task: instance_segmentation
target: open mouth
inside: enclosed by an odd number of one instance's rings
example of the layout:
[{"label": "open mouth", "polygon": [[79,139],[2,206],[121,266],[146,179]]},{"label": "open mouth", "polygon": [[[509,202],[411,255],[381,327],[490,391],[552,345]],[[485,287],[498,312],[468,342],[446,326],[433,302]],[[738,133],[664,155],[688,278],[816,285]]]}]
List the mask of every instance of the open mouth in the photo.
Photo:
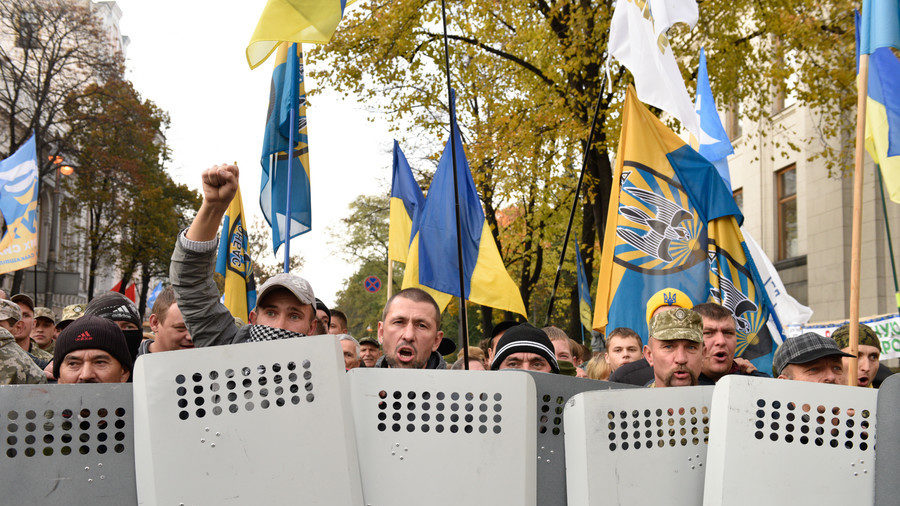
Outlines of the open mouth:
[{"label": "open mouth", "polygon": [[401,346],[396,350],[396,354],[398,359],[403,362],[408,362],[414,359],[415,355],[415,351],[412,347],[408,346]]},{"label": "open mouth", "polygon": [[720,351],[718,352],[717,352],[712,355],[715,360],[718,361],[726,361],[728,356],[726,352],[724,351]]},{"label": "open mouth", "polygon": [[858,386],[864,386],[868,385],[869,381],[869,380],[867,377],[863,376],[859,377],[858,378]]}]

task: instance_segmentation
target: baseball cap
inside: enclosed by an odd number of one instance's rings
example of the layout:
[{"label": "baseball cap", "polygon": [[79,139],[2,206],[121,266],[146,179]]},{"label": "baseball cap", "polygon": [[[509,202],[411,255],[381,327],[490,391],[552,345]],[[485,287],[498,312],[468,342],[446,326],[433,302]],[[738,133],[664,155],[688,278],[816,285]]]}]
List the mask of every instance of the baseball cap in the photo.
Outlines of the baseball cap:
[{"label": "baseball cap", "polygon": [[316,306],[316,300],[312,288],[307,280],[295,275],[288,273],[279,273],[265,281],[260,288],[257,297],[257,306],[270,292],[279,288],[285,289],[292,293],[302,304]]},{"label": "baseball cap", "polygon": [[527,323],[522,323],[511,328],[503,334],[497,344],[496,353],[490,367],[491,370],[498,370],[503,361],[510,355],[517,353],[531,353],[540,355],[548,361],[553,372],[558,374],[560,370],[551,341],[545,332]]},{"label": "baseball cap", "polygon": [[329,308],[324,303],[324,302],[317,298],[315,298],[315,306],[317,310],[321,310],[325,312],[327,315],[330,322],[331,316],[331,312]]},{"label": "baseball cap", "polygon": [[16,303],[22,303],[29,307],[33,312],[35,307],[33,299],[29,296],[25,294],[20,293],[12,296],[10,300]]},{"label": "baseball cap", "polygon": [[838,345],[833,339],[822,336],[813,332],[808,332],[796,337],[786,339],[776,350],[773,357],[773,377],[778,377],[787,365],[807,363],[828,356],[852,357],[852,355],[842,352]]},{"label": "baseball cap", "polygon": [[84,304],[74,304],[67,306],[63,309],[60,320],[56,323],[57,327],[63,326],[80,317],[84,315],[85,309]]},{"label": "baseball cap", "polygon": [[703,329],[702,318],[699,314],[692,310],[679,307],[673,310],[660,313],[652,317],[649,324],[649,336],[657,340],[667,341],[674,340],[687,340],[699,343],[703,343]]},{"label": "baseball cap", "polygon": [[366,344],[371,344],[376,346],[380,348],[380,344],[376,338],[372,337],[368,336],[370,337],[364,337],[359,340],[359,345]]},{"label": "baseball cap", "polygon": [[685,293],[675,288],[665,288],[660,290],[650,297],[647,303],[646,310],[646,320],[648,324],[655,310],[663,306],[677,306],[682,308],[689,309],[693,307],[693,303]]},{"label": "baseball cap", "polygon": [[[859,323],[858,344],[872,346],[881,349],[881,343],[875,331],[869,326]],[[850,328],[849,323],[840,327],[833,332],[831,337],[837,344],[838,348],[843,349],[849,347],[849,332]]]},{"label": "baseball cap", "polygon": [[21,308],[15,303],[7,299],[0,299],[0,320],[14,319],[17,322],[22,319],[22,315]]},{"label": "baseball cap", "polygon": [[50,320],[55,326],[56,322],[55,315],[51,309],[46,307],[36,307],[34,310],[34,319],[40,318],[44,318]]}]

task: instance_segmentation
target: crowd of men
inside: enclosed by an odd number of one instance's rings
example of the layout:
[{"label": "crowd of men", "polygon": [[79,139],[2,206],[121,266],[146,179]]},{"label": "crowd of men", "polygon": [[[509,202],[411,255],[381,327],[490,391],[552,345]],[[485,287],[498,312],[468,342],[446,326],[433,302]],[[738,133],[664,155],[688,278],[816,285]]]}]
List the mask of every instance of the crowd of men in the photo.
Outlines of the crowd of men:
[{"label": "crowd of men", "polygon": [[[670,287],[659,291],[647,300],[646,315],[649,330],[645,345],[640,334],[629,328],[612,328],[605,337],[605,352],[592,352],[554,326],[538,328],[526,322],[502,321],[481,339],[482,347],[468,347],[468,363],[461,352],[457,361],[450,366],[443,359],[457,348],[441,331],[441,310],[433,298],[422,289],[408,288],[393,295],[384,307],[375,336],[358,340],[348,334],[347,316],[317,299],[308,281],[296,275],[282,272],[266,280],[258,289],[256,307],[249,313],[249,325],[235,319],[222,303],[213,275],[218,242],[216,236],[224,214],[238,187],[237,166],[216,166],[202,174],[204,200],[191,226],[178,235],[170,267],[170,285],[155,299],[148,321],[152,334],[145,337],[137,306],[123,295],[112,291],[96,297],[86,305],[67,306],[58,321],[51,309],[36,306],[28,295],[0,293],[0,384],[57,383],[112,383],[129,381],[135,361],[145,354],[246,342],[255,342],[332,333],[340,346],[346,370],[361,367],[472,370],[522,369],[547,373],[571,375],[657,388],[713,384],[728,374],[769,376],[746,360],[734,357],[737,345],[736,321],[730,311],[714,302],[695,304],[683,293]],[[786,340],[774,353],[772,377],[788,380],[843,384],[849,361],[849,328],[845,325],[828,338],[811,332]],[[870,327],[860,325],[858,356],[858,387],[872,387],[879,371],[880,342]]]}]

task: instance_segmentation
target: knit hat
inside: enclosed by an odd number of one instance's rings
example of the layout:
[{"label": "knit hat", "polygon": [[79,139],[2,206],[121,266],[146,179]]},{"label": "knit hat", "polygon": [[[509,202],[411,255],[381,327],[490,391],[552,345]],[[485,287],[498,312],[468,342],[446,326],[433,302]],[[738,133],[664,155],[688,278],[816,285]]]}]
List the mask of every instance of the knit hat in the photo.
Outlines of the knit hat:
[{"label": "knit hat", "polygon": [[[881,343],[875,331],[869,326],[859,323],[858,344],[872,346],[881,349]],[[850,346],[849,339],[849,332],[850,328],[849,323],[840,327],[833,332],[831,337],[837,344],[838,348],[843,349]]]},{"label": "knit hat", "polygon": [[559,373],[560,369],[555,356],[553,345],[545,332],[527,323],[523,323],[508,329],[498,341],[494,358],[491,364],[491,370],[499,370],[501,363],[509,356],[516,353],[531,353],[540,355],[548,361],[554,373]]},{"label": "knit hat", "polygon": [[57,339],[54,351],[53,368],[54,377],[59,377],[61,364],[67,355],[73,351],[85,349],[98,349],[107,352],[119,362],[123,368],[130,372],[133,366],[132,359],[122,331],[118,326],[109,319],[87,315],[74,321],[61,332]]},{"label": "knit hat", "polygon": [[109,291],[96,297],[89,302],[84,311],[85,316],[89,315],[98,316],[114,322],[119,321],[129,322],[141,328],[142,324],[139,312],[135,304],[121,293]]}]

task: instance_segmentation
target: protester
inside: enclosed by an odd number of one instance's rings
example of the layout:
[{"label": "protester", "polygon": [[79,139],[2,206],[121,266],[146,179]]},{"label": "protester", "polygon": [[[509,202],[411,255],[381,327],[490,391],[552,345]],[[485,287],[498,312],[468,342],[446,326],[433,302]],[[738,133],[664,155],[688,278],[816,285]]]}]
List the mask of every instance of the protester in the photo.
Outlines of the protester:
[{"label": "protester", "polygon": [[488,339],[487,352],[488,363],[492,363],[493,361],[497,343],[507,330],[519,324],[519,322],[508,320],[500,322],[494,326],[491,332],[490,338]]},{"label": "protester", "polygon": [[74,320],[84,315],[85,307],[83,304],[75,304],[64,307],[60,319],[56,324],[56,336],[58,337],[59,333],[63,330]]},{"label": "protester", "polygon": [[833,384],[846,384],[842,358],[853,356],[847,353],[842,352],[834,340],[812,332],[808,332],[799,336],[786,339],[776,350],[773,357],[773,376],[780,379]]},{"label": "protester", "polygon": [[127,381],[132,371],[132,359],[122,329],[110,320],[96,316],[87,315],[70,324],[60,335],[55,348],[53,364],[53,374],[61,384],[72,383],[122,383]]},{"label": "protester", "polygon": [[137,357],[140,345],[143,340],[142,321],[137,307],[134,302],[121,293],[112,291],[108,291],[92,299],[85,308],[85,315],[98,316],[111,321],[121,329],[133,360]]},{"label": "protester", "polygon": [[[857,386],[873,388],[873,381],[878,373],[880,366],[881,343],[875,331],[870,327],[864,324],[859,324],[858,343],[857,376]],[[845,324],[832,333],[831,338],[835,341],[842,352],[850,354],[849,336],[850,324]],[[845,371],[849,371],[851,358],[843,358],[843,367]]]},{"label": "protester", "polygon": [[701,315],[691,310],[679,308],[655,314],[650,320],[648,344],[644,346],[644,356],[653,369],[654,379],[648,386],[657,388],[696,385],[702,368],[703,348],[703,328]]},{"label": "protester", "polygon": [[496,347],[496,352],[491,362],[491,370],[514,369],[532,370],[533,371],[559,373],[560,369],[554,351],[553,345],[545,332],[527,323],[522,323],[509,328],[498,341]]},{"label": "protester", "polygon": [[310,334],[313,335],[317,335],[328,334],[328,330],[330,327],[330,323],[331,313],[329,309],[320,299],[316,298],[315,300],[316,312],[316,330]]},{"label": "protester", "polygon": [[349,371],[351,369],[360,367],[360,343],[353,337],[347,334],[340,334],[335,336],[339,338],[339,343],[342,349],[342,353],[345,366],[345,370]]},{"label": "protester", "polygon": [[176,302],[174,290],[170,285],[160,292],[152,307],[149,322],[154,338],[145,340],[141,343],[138,353],[139,356],[149,353],[190,349],[194,347],[192,339]]},{"label": "protester", "polygon": [[610,331],[606,339],[606,350],[604,363],[607,363],[610,374],[623,365],[642,359],[642,351],[643,344],[639,335],[631,329],[623,327],[619,327]]},{"label": "protester", "polygon": [[31,337],[34,324],[34,304],[32,299],[28,296],[24,294],[16,294],[10,300],[19,308],[20,312],[19,323],[10,330],[20,347],[28,353],[39,367],[43,368],[52,361],[53,355],[41,349]]},{"label": "protester", "polygon": [[330,312],[330,317],[328,331],[329,334],[348,334],[348,324],[346,315],[341,311],[333,308]]},{"label": "protester", "polygon": [[42,370],[28,353],[18,345],[10,329],[14,328],[17,324],[21,326],[21,310],[17,305],[6,299],[0,299],[0,385],[19,384],[38,384],[47,382],[45,375]]},{"label": "protester", "polygon": [[603,355],[598,355],[588,361],[585,367],[585,371],[588,378],[596,380],[608,380],[611,372],[612,372],[610,365]]},{"label": "protester", "polygon": [[31,337],[40,349],[52,354],[55,342],[56,333],[55,328],[55,316],[50,308],[44,307],[36,307],[34,311],[34,320]]},{"label": "protester", "polygon": [[202,204],[189,228],[178,235],[170,266],[170,281],[176,294],[178,305],[195,346],[200,347],[251,341],[263,341],[309,335],[314,329],[316,313],[314,291],[305,279],[289,273],[280,273],[266,280],[258,290],[256,307],[249,314],[250,325],[238,327],[228,309],[219,301],[220,297],[213,275],[218,242],[216,238],[222,218],[238,188],[238,168],[233,165],[220,165],[204,171],[201,178],[204,196]]},{"label": "protester", "polygon": [[376,367],[420,369],[446,369],[446,363],[438,352],[444,333],[440,331],[441,321],[440,309],[432,297],[426,291],[416,288],[407,288],[393,295],[388,301],[383,310],[382,319],[378,324],[378,336],[383,348],[384,356],[377,361]]},{"label": "protester", "polygon": [[[486,370],[486,357],[481,348],[473,346],[468,346],[469,370],[475,370],[482,371]],[[452,370],[465,370],[464,363],[465,365],[465,358],[460,351],[458,358],[450,368]]]},{"label": "protester", "polygon": [[359,340],[360,346],[360,350],[359,354],[360,358],[360,367],[365,367],[369,368],[374,367],[379,358],[382,356],[382,351],[378,340],[372,337],[365,337]]},{"label": "protester", "polygon": [[701,315],[703,322],[703,332],[704,352],[702,373],[699,380],[700,385],[712,385],[726,375],[733,374],[769,377],[768,375],[757,370],[755,366],[748,360],[735,356],[737,340],[736,322],[732,313],[725,307],[715,303],[708,302],[694,306],[693,310]]}]

